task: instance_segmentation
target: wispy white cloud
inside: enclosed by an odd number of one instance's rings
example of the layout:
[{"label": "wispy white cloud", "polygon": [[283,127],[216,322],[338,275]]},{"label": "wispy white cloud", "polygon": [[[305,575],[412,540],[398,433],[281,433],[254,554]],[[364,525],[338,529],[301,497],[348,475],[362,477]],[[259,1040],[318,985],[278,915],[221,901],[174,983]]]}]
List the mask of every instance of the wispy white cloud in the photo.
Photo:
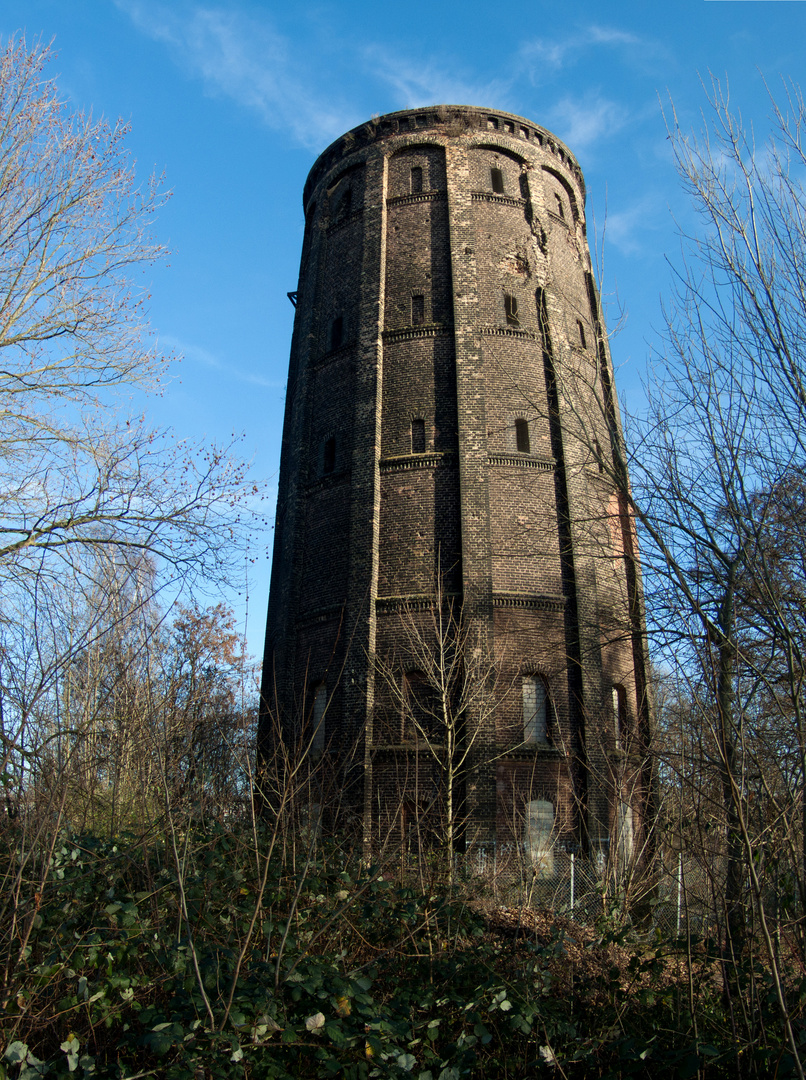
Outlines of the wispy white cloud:
[{"label": "wispy white cloud", "polygon": [[633,46],[638,45],[644,48],[645,44],[640,37],[628,32],[606,27],[590,25],[585,32],[588,41],[594,44],[618,45]]},{"label": "wispy white cloud", "polygon": [[203,347],[195,344],[184,341],[172,335],[160,335],[159,341],[160,347],[191,363],[212,370],[219,371],[230,379],[247,384],[270,389],[279,389],[285,385],[283,381],[270,380],[254,373],[242,369],[223,360]]},{"label": "wispy white cloud", "polygon": [[614,28],[593,24],[556,39],[535,38],[525,42],[520,51],[521,64],[527,67],[533,82],[541,82],[546,73],[553,75],[566,66],[578,63],[584,53],[594,48],[628,48],[644,54],[652,49],[652,44],[631,33]]},{"label": "wispy white cloud", "polygon": [[602,241],[609,247],[614,247],[625,255],[634,255],[648,250],[651,246],[650,237],[656,237],[663,223],[658,219],[662,208],[665,213],[665,206],[655,193],[646,193],[623,210],[608,210],[605,220],[601,222],[603,233]]},{"label": "wispy white cloud", "polygon": [[629,113],[623,106],[592,91],[580,99],[562,98],[551,110],[551,128],[577,153],[582,153],[598,140],[604,138],[609,139],[626,125],[629,119]]},{"label": "wispy white cloud", "polygon": [[267,126],[292,132],[299,143],[315,149],[362,119],[331,90],[326,96],[311,89],[318,82],[307,69],[308,59],[289,40],[275,30],[267,16],[256,17],[228,7],[193,3],[168,3],[164,0],[114,0],[117,7],[128,16],[140,31],[165,45],[191,75],[201,78],[208,93],[229,97],[243,107],[256,111]]},{"label": "wispy white cloud", "polygon": [[380,45],[367,45],[363,51],[363,56],[372,75],[392,86],[400,108],[410,108],[431,104],[458,104],[470,102],[482,104],[500,102],[510,85],[500,80],[476,82],[450,72],[448,62],[443,58],[432,57],[415,60],[399,55]]}]

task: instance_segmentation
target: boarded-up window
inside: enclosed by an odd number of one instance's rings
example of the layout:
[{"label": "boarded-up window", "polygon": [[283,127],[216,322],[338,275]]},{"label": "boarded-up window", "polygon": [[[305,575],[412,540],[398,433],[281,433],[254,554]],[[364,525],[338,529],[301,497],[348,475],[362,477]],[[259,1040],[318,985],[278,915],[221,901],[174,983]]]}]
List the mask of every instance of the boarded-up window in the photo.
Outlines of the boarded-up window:
[{"label": "boarded-up window", "polygon": [[505,294],[504,298],[505,304],[506,323],[511,326],[519,326],[520,322],[518,314],[518,298],[511,294]]},{"label": "boarded-up window", "polygon": [[544,879],[554,877],[553,839],[554,825],[554,808],[552,803],[546,800],[534,800],[527,803],[525,808],[524,841],[525,850],[535,870],[537,877]]},{"label": "boarded-up window", "polygon": [[528,676],[523,679],[522,687],[523,707],[523,720],[524,742],[532,744],[547,744],[549,732],[549,716],[550,702],[545,682],[539,676]]},{"label": "boarded-up window", "polygon": [[620,685],[614,685],[612,689],[614,732],[615,744],[617,748],[621,748],[627,736],[627,711],[626,692],[624,687]]},{"label": "boarded-up window", "polygon": [[530,453],[530,440],[529,425],[527,420],[523,418],[517,418],[515,421],[515,426],[516,448],[518,452],[525,453]]},{"label": "boarded-up window", "polygon": [[423,168],[420,166],[414,166],[411,170],[411,193],[418,193],[423,191]]},{"label": "boarded-up window", "polygon": [[425,298],[423,294],[413,294],[411,302],[411,320],[413,326],[418,326],[423,324],[425,320]]},{"label": "boarded-up window", "polygon": [[411,447],[412,453],[424,453],[426,449],[425,420],[421,418],[416,418],[412,420],[411,429]]},{"label": "boarded-up window", "polygon": [[632,859],[634,850],[634,832],[633,811],[628,802],[622,799],[619,803],[617,817],[617,850],[620,863],[622,867],[628,866]]}]

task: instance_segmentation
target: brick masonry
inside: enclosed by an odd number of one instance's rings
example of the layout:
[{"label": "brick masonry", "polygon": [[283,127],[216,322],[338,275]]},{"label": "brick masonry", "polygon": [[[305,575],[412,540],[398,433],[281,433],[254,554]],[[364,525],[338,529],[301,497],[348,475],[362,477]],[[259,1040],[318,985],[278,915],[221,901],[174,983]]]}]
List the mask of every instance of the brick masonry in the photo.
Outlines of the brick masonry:
[{"label": "brick masonry", "polygon": [[[325,753],[366,838],[377,844],[401,832],[429,790],[438,804],[440,777],[421,748],[407,744],[385,679],[414,665],[411,632],[440,585],[462,608],[463,626],[495,666],[489,689],[495,706],[467,717],[466,733],[480,725],[462,781],[461,802],[468,845],[521,838],[530,801],[551,802],[558,840],[595,847],[612,841],[620,812],[630,804],[636,837],[646,817],[650,785],[646,762],[650,722],[640,577],[631,525],[616,492],[623,454],[611,359],[598,305],[585,229],[583,176],[571,152],[549,132],[518,116],[468,107],[440,107],[385,115],[349,132],[325,151],[311,169],[304,193],[306,223],[288,381],[265,658],[260,748],[265,759],[276,727],[304,738],[316,689],[327,688]],[[549,700],[547,743],[524,743],[523,679],[541,678]]]}]

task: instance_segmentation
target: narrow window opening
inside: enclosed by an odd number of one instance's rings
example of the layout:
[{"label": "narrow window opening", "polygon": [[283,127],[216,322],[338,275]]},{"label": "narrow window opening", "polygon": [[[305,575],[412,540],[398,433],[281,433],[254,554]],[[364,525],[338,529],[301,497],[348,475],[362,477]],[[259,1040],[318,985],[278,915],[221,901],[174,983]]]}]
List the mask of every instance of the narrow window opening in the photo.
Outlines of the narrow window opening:
[{"label": "narrow window opening", "polygon": [[324,442],[323,457],[323,474],[330,474],[334,472],[336,459],[336,441],[335,437],[330,437]]},{"label": "narrow window opening", "polygon": [[614,685],[612,689],[612,695],[614,719],[614,728],[615,744],[617,749],[621,749],[625,740],[627,731],[627,713],[626,692],[624,687],[620,685]]},{"label": "narrow window opening", "polygon": [[522,684],[523,705],[524,743],[547,745],[549,729],[548,718],[550,706],[550,701],[545,683],[542,678],[534,676],[525,677]]},{"label": "narrow window opening", "polygon": [[413,294],[411,302],[411,321],[413,326],[423,325],[425,321],[425,299],[423,294]]},{"label": "narrow window opening", "polygon": [[493,193],[500,194],[504,194],[504,183],[502,169],[493,166],[490,171],[491,179],[491,184]]},{"label": "narrow window opening", "polygon": [[579,343],[582,349],[587,349],[587,341],[584,326],[581,320],[577,320],[577,324],[579,340]]},{"label": "narrow window opening", "polygon": [[414,418],[411,423],[411,445],[412,453],[418,454],[425,453],[426,447],[425,422],[423,418]]},{"label": "narrow window opening", "polygon": [[507,324],[511,326],[520,326],[520,321],[518,315],[518,302],[516,296],[509,294],[505,294],[505,311]]},{"label": "narrow window opening", "polygon": [[344,322],[342,316],[338,316],[333,321],[331,325],[330,346],[332,351],[339,349],[343,343],[344,329]]},{"label": "narrow window opening", "polygon": [[342,198],[339,210],[339,219],[343,220],[350,216],[352,209],[352,199],[353,195],[352,188],[347,188]]},{"label": "narrow window opening", "polygon": [[557,204],[557,212],[559,216],[562,220],[565,220],[564,204],[562,198],[559,193],[554,192],[554,196]]},{"label": "narrow window opening", "polygon": [[634,824],[633,811],[626,799],[622,798],[619,803],[617,821],[617,847],[619,859],[622,868],[628,866],[632,859],[634,850]]},{"label": "narrow window opening", "polygon": [[516,448],[518,452],[525,453],[530,453],[530,440],[529,425],[527,420],[523,418],[517,418],[515,421],[515,426]]},{"label": "narrow window opening", "polygon": [[604,467],[601,446],[598,440],[594,438],[594,452],[600,475],[604,473]]},{"label": "narrow window opening", "polygon": [[524,835],[524,846],[534,868],[536,878],[547,879],[554,876],[553,840],[555,818],[554,805],[546,800],[534,800],[527,803],[525,810]]},{"label": "narrow window opening", "polygon": [[324,750],[326,743],[326,731],[325,716],[327,708],[327,688],[323,683],[314,688],[313,702],[311,712],[311,749],[315,752],[320,752]]},{"label": "narrow window opening", "polygon": [[423,169],[419,166],[413,166],[411,169],[411,193],[418,193],[423,191]]}]

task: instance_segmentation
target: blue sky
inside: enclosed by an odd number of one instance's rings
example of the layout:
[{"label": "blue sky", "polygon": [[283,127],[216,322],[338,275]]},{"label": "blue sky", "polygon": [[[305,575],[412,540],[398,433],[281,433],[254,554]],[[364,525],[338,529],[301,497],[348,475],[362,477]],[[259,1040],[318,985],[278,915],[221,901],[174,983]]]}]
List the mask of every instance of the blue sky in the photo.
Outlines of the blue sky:
[{"label": "blue sky", "polygon": [[[770,110],[763,80],[777,90],[782,76],[804,83],[806,4],[797,0],[679,0],[674,4],[635,2],[505,5],[414,0],[400,7],[361,2],[287,3],[208,0],[3,0],[0,32],[53,41],[58,55],[52,68],[63,94],[82,110],[131,121],[130,145],[141,176],[163,171],[173,195],[156,224],[156,234],[173,252],[168,264],[153,271],[151,314],[162,343],[185,356],[164,396],[150,403],[151,419],[187,437],[218,440],[240,432],[257,476],[271,481],[268,516],[272,517],[293,310],[285,294],[296,287],[302,231],[301,193],[314,158],[337,136],[375,114],[432,103],[472,104],[510,110],[552,130],[573,149],[586,175],[589,237],[605,228],[602,286],[613,330],[620,310],[622,325],[612,344],[622,405],[641,407],[641,372],[661,319],[660,299],[670,284],[667,260],[678,252],[674,221],[691,217],[676,183],[661,107],[672,99],[683,126],[696,126],[705,100],[699,77],[729,79],[732,100],[762,139]],[[250,577],[247,629],[250,649],[261,650],[272,538],[269,524],[256,536]],[[245,596],[227,598],[246,620]]]}]

